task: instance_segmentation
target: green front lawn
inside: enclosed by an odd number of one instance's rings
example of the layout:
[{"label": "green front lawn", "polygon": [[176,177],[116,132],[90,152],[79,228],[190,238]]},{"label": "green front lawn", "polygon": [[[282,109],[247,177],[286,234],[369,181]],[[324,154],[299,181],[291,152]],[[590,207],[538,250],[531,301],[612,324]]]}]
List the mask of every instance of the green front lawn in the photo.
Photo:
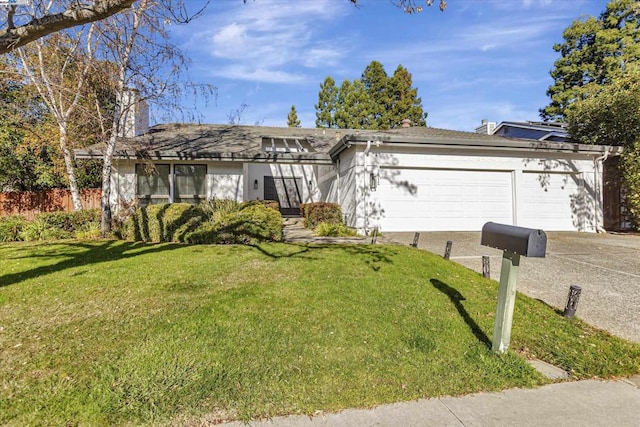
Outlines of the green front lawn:
[{"label": "green front lawn", "polygon": [[548,382],[527,364],[523,355],[537,357],[569,370],[575,378],[610,377],[640,372],[640,347],[589,327],[578,319],[567,320],[542,303],[518,294],[511,347],[507,355],[497,356],[490,349],[498,283],[427,252],[400,246],[267,244],[256,246],[194,246],[102,241],[41,244],[16,243],[0,245],[0,424],[158,424],[240,419],[371,406],[396,401],[539,385]]}]

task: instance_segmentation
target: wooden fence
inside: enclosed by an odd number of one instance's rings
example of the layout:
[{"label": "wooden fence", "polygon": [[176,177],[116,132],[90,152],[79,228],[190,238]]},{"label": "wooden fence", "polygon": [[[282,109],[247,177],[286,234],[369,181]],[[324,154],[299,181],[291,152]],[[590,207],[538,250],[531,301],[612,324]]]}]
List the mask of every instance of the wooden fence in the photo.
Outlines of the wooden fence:
[{"label": "wooden fence", "polygon": [[[69,212],[74,210],[70,191],[61,189],[52,189],[50,190],[31,192],[8,192],[0,193],[0,216],[19,215],[26,217],[28,220],[32,220],[36,214],[43,212],[61,211],[65,211]],[[82,205],[84,209],[101,209],[101,189],[87,189],[80,192]]]}]

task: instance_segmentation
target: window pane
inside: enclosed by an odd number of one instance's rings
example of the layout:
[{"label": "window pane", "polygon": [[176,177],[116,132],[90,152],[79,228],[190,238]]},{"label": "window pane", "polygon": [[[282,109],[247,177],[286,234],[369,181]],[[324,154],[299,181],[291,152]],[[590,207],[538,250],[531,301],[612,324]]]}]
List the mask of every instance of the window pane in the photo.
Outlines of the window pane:
[{"label": "window pane", "polygon": [[170,166],[165,164],[155,165],[155,168],[145,164],[136,164],[136,168],[137,186],[136,190],[138,196],[153,196],[158,195],[169,196],[169,176]]},{"label": "window pane", "polygon": [[174,170],[175,175],[174,188],[176,201],[181,200],[191,199],[195,196],[206,196],[206,165],[175,165]]}]

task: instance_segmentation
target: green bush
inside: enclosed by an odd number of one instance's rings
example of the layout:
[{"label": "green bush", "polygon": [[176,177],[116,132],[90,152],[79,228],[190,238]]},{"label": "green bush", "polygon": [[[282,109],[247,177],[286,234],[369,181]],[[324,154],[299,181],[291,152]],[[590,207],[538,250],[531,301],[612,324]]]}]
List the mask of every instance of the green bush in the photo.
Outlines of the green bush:
[{"label": "green bush", "polygon": [[216,218],[224,214],[238,212],[242,208],[242,204],[232,199],[219,199],[215,197],[211,199],[204,201],[199,204],[200,208],[206,216],[210,221],[215,221]]},{"label": "green bush", "polygon": [[83,225],[80,229],[75,231],[75,238],[82,240],[96,240],[101,238],[101,223],[96,221],[88,222]]},{"label": "green bush", "polygon": [[72,233],[62,228],[55,224],[53,225],[48,222],[45,216],[37,215],[34,220],[26,224],[20,232],[20,239],[26,241],[33,241],[54,240],[67,239],[72,237]]},{"label": "green bush", "polygon": [[316,202],[316,203],[301,204],[301,212],[304,218],[304,227],[313,229],[319,224],[323,222],[331,224],[339,224],[343,223],[343,219],[340,205],[335,203]]},{"label": "green bush", "polygon": [[28,221],[22,217],[15,216],[0,218],[0,241],[12,241],[21,240],[32,241],[65,239],[74,237],[81,238],[88,238],[89,235],[94,236],[97,228],[99,235],[100,219],[100,210],[83,210],[75,212],[65,212],[61,211],[41,213],[36,215],[33,221]]},{"label": "green bush", "polygon": [[190,243],[203,244],[250,244],[262,241],[282,241],[282,217],[279,211],[270,208],[263,204],[251,204],[240,211],[222,214],[214,221],[203,224],[198,229],[186,236],[185,241]]},{"label": "green bush", "polygon": [[350,237],[359,236],[356,230],[352,229],[348,227],[342,223],[338,224],[334,224],[326,222],[321,222],[315,227],[314,232],[316,236],[339,237]]},{"label": "green bush", "polygon": [[154,242],[183,242],[187,234],[192,232],[197,229],[206,217],[205,213],[199,206],[182,203],[176,203],[172,204],[164,204],[152,205],[137,209],[130,219],[132,223],[122,228],[131,228],[125,232],[133,234],[133,239]]},{"label": "green bush", "polygon": [[242,202],[242,209],[249,206],[255,205],[257,204],[262,205],[277,211],[279,212],[280,210],[280,206],[278,201],[272,200],[250,200],[252,201],[248,201]]},{"label": "green bush", "polygon": [[78,230],[80,230],[89,223],[99,223],[101,214],[100,210],[96,209],[84,210],[69,212],[60,211],[40,213],[33,220],[42,220],[51,227],[58,228],[68,233],[73,233]]},{"label": "green bush", "polygon": [[0,242],[6,242],[22,240],[20,234],[28,222],[24,217],[16,215],[12,216],[0,217]]}]

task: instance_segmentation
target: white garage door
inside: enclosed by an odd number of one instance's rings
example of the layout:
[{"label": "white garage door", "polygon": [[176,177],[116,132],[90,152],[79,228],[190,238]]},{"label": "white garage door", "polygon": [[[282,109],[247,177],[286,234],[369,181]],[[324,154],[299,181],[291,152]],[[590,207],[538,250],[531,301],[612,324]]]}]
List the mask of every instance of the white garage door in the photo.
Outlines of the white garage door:
[{"label": "white garage door", "polygon": [[512,181],[510,172],[456,170],[394,169],[380,169],[379,193],[381,226],[381,231],[435,231],[439,230],[466,231],[479,231],[486,222],[490,221],[511,224],[513,220],[512,207]]},{"label": "white garage door", "polygon": [[565,231],[572,230],[580,230],[582,227],[580,215],[583,214],[582,201],[580,197],[583,184],[579,174],[555,173],[539,173],[523,172],[522,191],[519,196],[522,201],[520,205],[522,210],[519,215],[522,226],[547,230]]}]

